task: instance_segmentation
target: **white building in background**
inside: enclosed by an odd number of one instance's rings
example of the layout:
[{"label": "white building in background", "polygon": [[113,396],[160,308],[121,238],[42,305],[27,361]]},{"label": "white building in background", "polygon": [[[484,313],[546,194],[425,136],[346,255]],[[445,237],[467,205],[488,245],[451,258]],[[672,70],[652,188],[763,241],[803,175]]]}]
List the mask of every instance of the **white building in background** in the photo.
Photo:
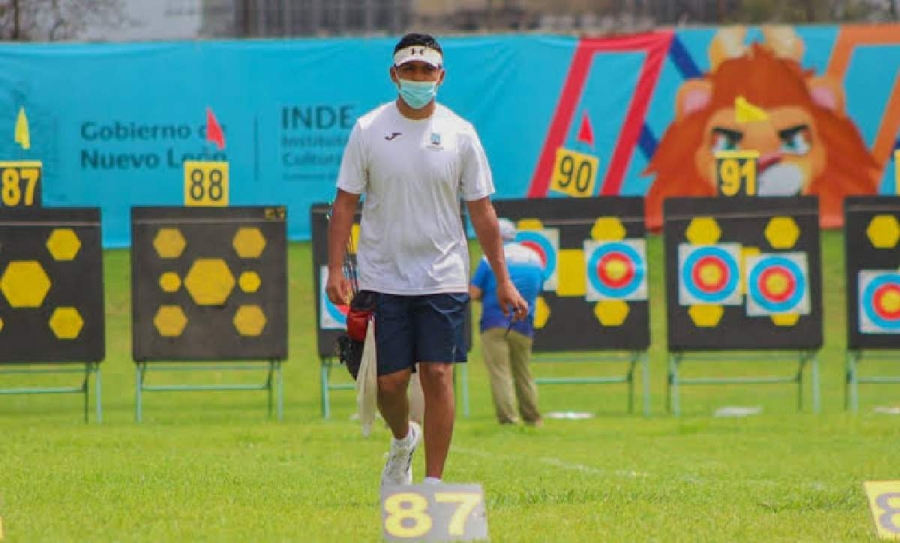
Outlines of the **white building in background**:
[{"label": "white building in background", "polygon": [[188,40],[199,38],[203,15],[202,0],[121,0],[123,16],[123,23],[116,25],[90,26],[77,38],[90,41]]}]

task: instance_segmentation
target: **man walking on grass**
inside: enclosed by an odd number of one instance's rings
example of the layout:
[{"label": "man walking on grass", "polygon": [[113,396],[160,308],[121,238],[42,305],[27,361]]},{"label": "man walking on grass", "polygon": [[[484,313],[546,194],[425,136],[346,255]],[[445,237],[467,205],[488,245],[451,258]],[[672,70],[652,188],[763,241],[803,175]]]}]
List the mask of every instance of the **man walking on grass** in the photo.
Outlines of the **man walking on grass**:
[{"label": "man walking on grass", "polygon": [[466,362],[464,318],[468,297],[468,248],[459,208],[460,199],[464,200],[483,251],[497,277],[497,300],[506,313],[516,319],[526,318],[529,307],[511,282],[506,269],[496,215],[489,197],[494,189],[488,162],[473,126],[434,100],[444,76],[442,48],[431,35],[408,34],[396,45],[389,74],[399,93],[398,98],[362,116],[353,128],[341,164],[329,234],[329,273],[325,291],[333,303],[347,303],[352,288],[342,272],[342,262],[360,195],[365,194],[357,256],[360,289],[377,293],[375,316],[379,410],[393,433],[389,455],[381,477],[382,486],[412,484],[411,461],[423,431],[409,419],[408,382],[417,363],[425,402],[424,429],[426,483],[441,483],[452,435],[455,412],[452,364]]}]

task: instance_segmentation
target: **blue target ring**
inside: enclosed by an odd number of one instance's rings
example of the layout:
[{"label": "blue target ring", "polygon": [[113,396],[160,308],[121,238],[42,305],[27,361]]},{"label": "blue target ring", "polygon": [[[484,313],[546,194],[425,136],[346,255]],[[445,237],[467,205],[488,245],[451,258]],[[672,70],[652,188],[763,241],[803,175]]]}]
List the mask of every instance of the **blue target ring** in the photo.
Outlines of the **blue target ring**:
[{"label": "blue target ring", "polygon": [[[691,295],[706,304],[717,304],[723,302],[733,295],[738,286],[740,275],[738,264],[731,253],[720,247],[712,246],[702,246],[694,250],[685,260],[680,273],[682,283]],[[704,263],[714,263],[726,276],[719,286],[709,287],[699,284],[695,277],[699,274],[698,266]]]},{"label": "blue target ring", "polygon": [[556,249],[548,238],[540,232],[536,231],[523,230],[516,233],[516,239],[517,242],[534,250],[539,254],[544,265],[544,272],[543,276],[544,280],[548,279],[555,273],[557,265],[557,258]]},{"label": "blue target ring", "polygon": [[[587,266],[589,280],[593,288],[604,297],[616,299],[620,299],[630,296],[641,286],[645,273],[644,259],[634,247],[625,243],[613,242],[599,246],[590,255]],[[614,257],[629,266],[629,276],[627,282],[619,286],[604,280],[600,268],[601,262],[608,257]]]},{"label": "blue target ring", "polygon": [[900,273],[888,273],[876,277],[869,282],[862,295],[863,307],[866,315],[872,323],[883,329],[893,332],[900,332],[900,318],[894,318],[890,315],[882,315],[882,311],[879,311],[877,296],[880,290],[888,289],[892,289],[900,287]]},{"label": "blue target ring", "polygon": [[[782,313],[792,311],[802,300],[806,291],[806,277],[801,267],[793,260],[780,256],[768,256],[759,260],[750,272],[747,289],[754,302],[767,311],[773,313]],[[775,299],[762,288],[760,284],[764,274],[772,272],[774,270],[786,272],[792,282],[791,291],[788,295],[779,300]]]}]

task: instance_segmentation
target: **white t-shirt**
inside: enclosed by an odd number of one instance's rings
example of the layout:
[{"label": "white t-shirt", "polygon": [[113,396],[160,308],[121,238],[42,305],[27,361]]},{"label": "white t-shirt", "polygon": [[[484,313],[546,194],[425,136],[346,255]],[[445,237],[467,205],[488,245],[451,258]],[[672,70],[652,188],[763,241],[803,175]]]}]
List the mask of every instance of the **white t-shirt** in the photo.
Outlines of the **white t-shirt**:
[{"label": "white t-shirt", "polygon": [[357,252],[360,289],[392,294],[409,295],[467,292],[469,269],[467,241],[460,215],[460,199],[469,201],[481,199],[493,193],[494,189],[488,162],[474,127],[440,104],[429,119],[414,120],[404,117],[393,102],[381,106],[361,117],[354,126],[344,153],[337,183],[339,189],[355,194],[366,193]]}]

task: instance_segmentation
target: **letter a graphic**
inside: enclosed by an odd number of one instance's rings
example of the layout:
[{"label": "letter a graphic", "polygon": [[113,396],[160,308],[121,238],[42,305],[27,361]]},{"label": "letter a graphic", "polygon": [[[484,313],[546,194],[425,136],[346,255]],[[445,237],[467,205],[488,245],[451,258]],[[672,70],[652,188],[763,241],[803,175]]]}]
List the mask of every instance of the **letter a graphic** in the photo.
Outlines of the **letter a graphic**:
[{"label": "letter a graphic", "polygon": [[22,149],[29,150],[31,145],[30,142],[30,135],[28,122],[24,107],[19,110],[15,128],[14,141],[20,145]]}]

